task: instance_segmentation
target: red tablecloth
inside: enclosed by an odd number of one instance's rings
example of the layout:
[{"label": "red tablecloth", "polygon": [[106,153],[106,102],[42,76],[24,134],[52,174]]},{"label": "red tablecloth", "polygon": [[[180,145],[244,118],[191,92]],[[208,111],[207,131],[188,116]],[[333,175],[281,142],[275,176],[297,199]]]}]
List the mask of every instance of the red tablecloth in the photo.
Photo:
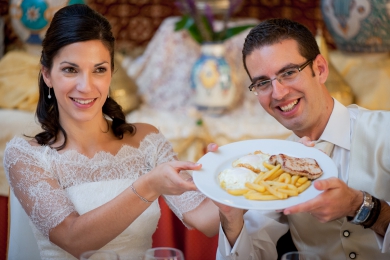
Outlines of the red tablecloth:
[{"label": "red tablecloth", "polygon": [[197,230],[188,230],[169,208],[161,197],[159,200],[162,214],[158,226],[157,230],[153,236],[153,247],[157,247],[164,246],[177,248],[183,251],[186,260],[215,260],[216,252],[218,241],[218,234],[210,239]]},{"label": "red tablecloth", "polygon": [[0,260],[5,260],[6,258],[7,239],[8,233],[8,197],[2,196],[0,196]]}]

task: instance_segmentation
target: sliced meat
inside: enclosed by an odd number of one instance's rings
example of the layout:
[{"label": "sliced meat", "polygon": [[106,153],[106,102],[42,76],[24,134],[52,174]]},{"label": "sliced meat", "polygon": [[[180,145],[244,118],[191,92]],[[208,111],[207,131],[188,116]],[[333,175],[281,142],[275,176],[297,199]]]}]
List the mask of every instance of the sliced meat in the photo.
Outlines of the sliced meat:
[{"label": "sliced meat", "polygon": [[280,164],[282,169],[286,172],[290,173],[293,175],[305,176],[311,180],[316,179],[324,173],[315,159],[307,158],[299,158],[293,157],[283,154],[279,154],[277,155],[272,155],[269,160],[269,164],[275,165]]}]

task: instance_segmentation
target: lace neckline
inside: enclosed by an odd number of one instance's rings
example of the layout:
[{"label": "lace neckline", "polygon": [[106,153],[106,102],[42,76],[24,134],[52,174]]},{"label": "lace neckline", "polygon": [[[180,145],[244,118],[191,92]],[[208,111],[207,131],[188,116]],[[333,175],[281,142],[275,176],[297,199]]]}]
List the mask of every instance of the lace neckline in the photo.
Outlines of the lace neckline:
[{"label": "lace neckline", "polygon": [[112,158],[120,157],[124,150],[131,150],[135,151],[140,150],[146,145],[146,143],[150,137],[157,136],[161,135],[161,133],[153,133],[153,132],[146,135],[140,142],[138,148],[127,144],[122,144],[120,148],[115,155],[111,153],[106,151],[99,151],[94,154],[91,158],[80,152],[74,149],[70,149],[63,152],[60,152],[55,149],[48,146],[35,146],[30,144],[29,141],[21,137],[16,137],[15,140],[21,140],[22,144],[28,146],[32,149],[36,151],[45,153],[49,153],[59,158],[63,157],[67,157],[70,155],[77,155],[86,160],[94,160],[97,158],[102,156]]}]

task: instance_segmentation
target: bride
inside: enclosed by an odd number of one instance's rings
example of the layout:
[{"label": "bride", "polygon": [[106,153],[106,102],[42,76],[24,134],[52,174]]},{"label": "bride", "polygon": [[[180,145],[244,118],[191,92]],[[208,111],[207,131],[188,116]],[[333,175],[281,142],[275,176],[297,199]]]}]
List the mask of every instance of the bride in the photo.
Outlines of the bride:
[{"label": "bride", "polygon": [[43,131],[30,140],[16,137],[8,143],[5,151],[4,164],[11,188],[31,220],[33,231],[38,243],[42,259],[76,259],[84,251],[100,249],[114,250],[124,259],[140,259],[152,244],[152,235],[156,229],[160,211],[157,198],[162,195],[170,207],[187,227],[196,228],[211,237],[218,232],[219,223],[218,208],[198,191],[185,170],[198,170],[202,166],[195,163],[178,161],[168,140],[153,126],[140,123],[128,124],[120,107],[114,100],[108,97],[111,78],[114,71],[114,40],[109,23],[105,18],[85,5],[70,5],[56,12],[44,39],[41,60],[41,72],[39,76],[39,98],[36,114]]}]

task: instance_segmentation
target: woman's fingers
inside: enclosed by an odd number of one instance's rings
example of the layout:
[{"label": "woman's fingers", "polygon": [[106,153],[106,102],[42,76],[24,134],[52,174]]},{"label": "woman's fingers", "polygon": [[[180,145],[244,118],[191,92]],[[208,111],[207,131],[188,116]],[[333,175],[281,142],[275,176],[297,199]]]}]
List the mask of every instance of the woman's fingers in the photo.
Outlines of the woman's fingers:
[{"label": "woman's fingers", "polygon": [[[165,163],[161,164],[155,168],[149,173],[146,175],[149,175],[147,179],[150,186],[160,194],[173,195],[179,195],[187,191],[193,191],[197,190],[197,188],[190,178],[192,177],[188,173],[184,174],[180,173],[181,171],[190,170],[199,170],[202,165],[200,164],[187,161],[172,161]],[[183,178],[185,174],[185,178]]]},{"label": "woman's fingers", "polygon": [[199,170],[202,166],[201,164],[188,161],[173,161],[166,163],[166,164],[174,168],[178,174],[181,170]]}]

